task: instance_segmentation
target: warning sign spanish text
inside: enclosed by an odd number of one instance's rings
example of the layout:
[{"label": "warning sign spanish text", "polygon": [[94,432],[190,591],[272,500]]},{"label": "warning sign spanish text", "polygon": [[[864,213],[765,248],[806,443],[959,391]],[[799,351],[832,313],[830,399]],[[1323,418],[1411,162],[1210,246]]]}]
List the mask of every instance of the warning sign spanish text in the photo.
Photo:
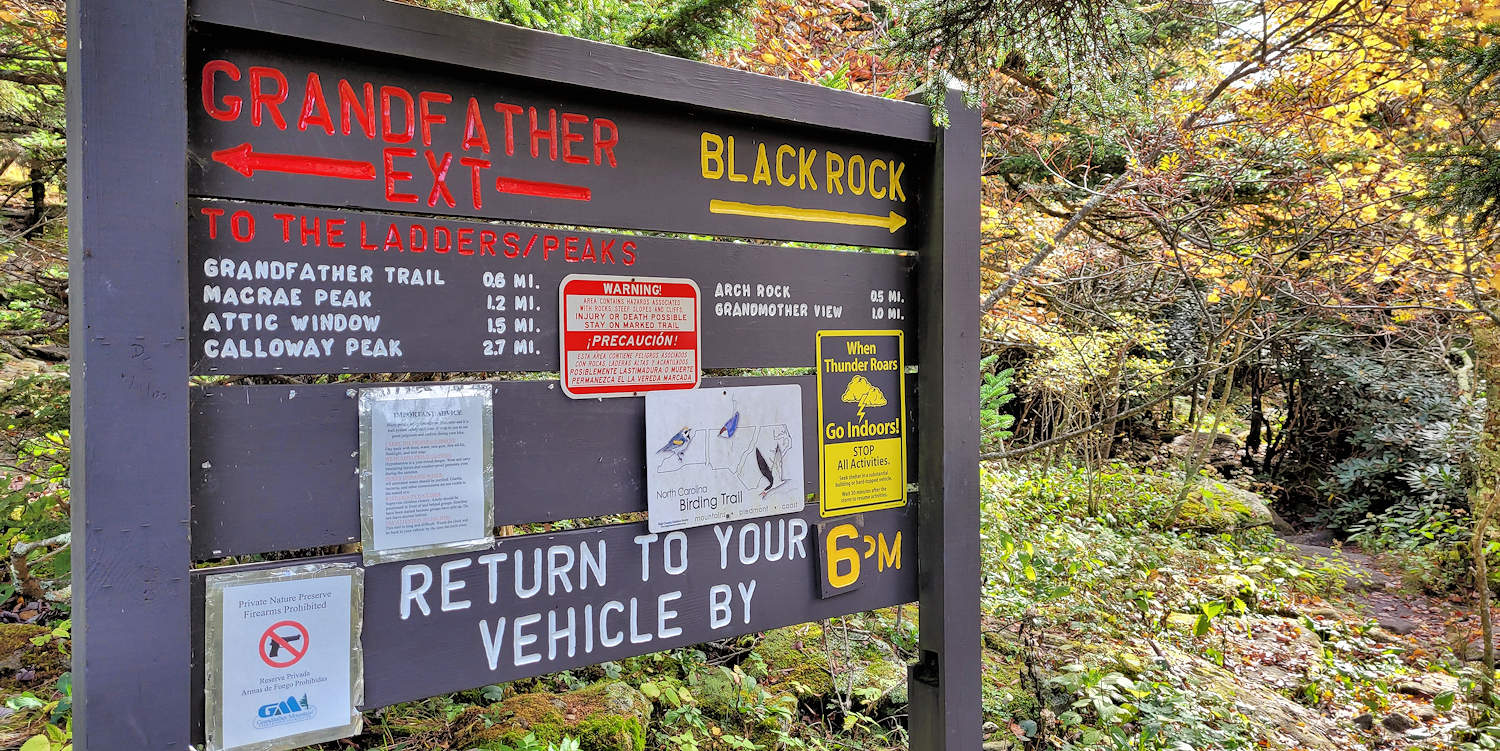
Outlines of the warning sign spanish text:
[{"label": "warning sign spanish text", "polygon": [[700,291],[693,280],[612,276],[572,275],[564,278],[560,287],[561,347],[561,380],[565,394],[574,398],[639,395],[651,391],[696,388],[701,370]]}]

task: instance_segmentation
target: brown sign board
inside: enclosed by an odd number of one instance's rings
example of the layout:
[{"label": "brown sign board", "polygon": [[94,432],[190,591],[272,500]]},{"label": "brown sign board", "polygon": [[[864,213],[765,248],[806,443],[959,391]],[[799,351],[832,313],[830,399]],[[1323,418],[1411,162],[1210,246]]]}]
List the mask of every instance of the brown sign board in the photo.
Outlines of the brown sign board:
[{"label": "brown sign board", "polygon": [[911,510],[899,509],[862,515],[857,522],[860,534],[888,541],[887,547],[863,562],[858,590],[831,600],[820,597],[822,552],[829,542],[817,529],[817,508],[811,505],[801,513],[701,527],[656,535],[642,523],[500,539],[492,550],[366,567],[363,635],[366,709],[523,678],[910,601],[916,597],[915,518]]},{"label": "brown sign board", "polygon": [[578,273],[692,278],[701,290],[704,368],[808,366],[813,362],[815,332],[831,328],[912,328],[912,255],[820,251],[723,242],[719,243],[299,207],[195,199],[189,217],[190,330],[195,374],[555,371],[559,368],[558,289],[563,277]]},{"label": "brown sign board", "polygon": [[[196,388],[192,393],[190,425],[196,440],[192,448],[192,553],[199,560],[346,544],[360,540],[359,509],[347,500],[358,495],[357,401],[347,384]],[[495,524],[525,524],[646,511],[643,403],[641,399],[570,400],[562,394],[555,381],[494,381]],[[701,388],[794,383],[802,386],[804,424],[816,423],[816,394],[813,376],[705,378]],[[804,442],[804,466],[813,467],[817,457],[814,441]],[[817,493],[816,474],[805,477],[806,493]],[[297,524],[267,525],[266,519],[297,519]]]},{"label": "brown sign board", "polygon": [[[75,749],[185,749],[204,742],[205,578],[296,565],[352,564],[364,568],[359,610],[367,707],[371,707],[915,600],[920,601],[919,661],[910,668],[910,736],[917,751],[975,748],[979,742],[977,405],[978,118],[956,88],[944,94],[952,129],[934,128],[926,106],[830,90],[376,0],[90,0],[69,4],[70,298],[74,307],[73,493]],[[899,331],[910,343],[900,367],[920,366],[907,385],[912,505],[822,520],[814,502],[800,512],[653,535],[642,522],[500,538],[493,548],[370,565],[326,549],[359,538],[357,396],[381,385],[358,373],[555,372],[559,362],[559,284],[572,274],[683,279],[700,288],[702,369],[812,367],[818,331]],[[643,512],[643,406],[638,398],[569,400],[550,379],[492,382],[496,525]],[[703,385],[802,384],[804,425],[817,424],[813,376],[703,378]],[[245,385],[215,377],[315,375],[316,384]],[[877,247],[878,253],[766,246],[757,240]],[[223,566],[222,556],[275,553],[277,562]]]},{"label": "brown sign board", "polygon": [[196,195],[432,214],[905,248],[916,247],[916,225],[930,158],[917,145],[654,102],[432,64],[418,64],[373,52],[300,44],[239,31],[217,33],[206,28],[194,38],[189,77],[190,186]]},{"label": "brown sign board", "polygon": [[[815,507],[800,514],[737,522],[653,535],[643,524],[503,540],[492,553],[423,560],[421,568],[392,564],[367,568],[366,608],[367,704],[377,706],[788,625],[915,600],[914,517],[900,512],[866,515],[866,532],[892,539],[899,533],[906,548],[892,554],[899,566],[863,572],[867,583],[858,597],[831,603],[820,598]],[[462,588],[443,601],[444,566],[452,572],[447,578]],[[491,571],[499,589],[494,606],[489,602]],[[572,637],[553,638],[572,621]],[[414,593],[428,581],[424,602]],[[536,576],[538,560],[543,576],[539,590]],[[462,608],[457,592],[472,604]]]}]

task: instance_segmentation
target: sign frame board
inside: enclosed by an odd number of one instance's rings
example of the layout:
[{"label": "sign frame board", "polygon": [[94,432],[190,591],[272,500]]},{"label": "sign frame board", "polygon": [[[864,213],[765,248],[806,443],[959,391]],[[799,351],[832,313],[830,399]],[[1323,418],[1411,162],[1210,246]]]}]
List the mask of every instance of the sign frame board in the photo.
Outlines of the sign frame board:
[{"label": "sign frame board", "polygon": [[[455,215],[514,227],[540,223],[915,250],[914,256],[877,256],[660,237],[664,256],[640,272],[690,278],[730,289],[713,303],[750,312],[702,317],[704,367],[807,367],[813,351],[812,330],[868,327],[905,330],[916,367],[917,492],[909,508],[867,512],[864,519],[897,525],[905,552],[901,580],[878,578],[825,601],[812,563],[783,591],[786,612],[830,616],[917,598],[920,610],[917,662],[909,667],[911,747],[917,751],[972,749],[979,744],[978,329],[979,114],[952,88],[942,94],[948,127],[935,126],[927,104],[838,91],[376,0],[68,0],[68,142],[73,441],[74,748],[186,750],[204,741],[204,585],[208,574],[235,574],[287,564],[225,565],[205,536],[241,553],[290,553],[290,560],[353,565],[397,587],[406,565],[431,565],[451,555],[365,566],[358,555],[332,556],[299,543],[340,537],[359,524],[358,493],[307,505],[307,514],[284,536],[271,515],[249,521],[266,528],[242,535],[202,508],[227,496],[199,439],[234,434],[252,452],[276,447],[253,406],[284,398],[294,416],[309,383],[279,386],[193,385],[193,375],[285,376],[293,373],[342,376],[340,386],[373,385],[366,374],[475,372],[416,356],[386,371],[349,356],[335,369],[246,365],[196,369],[202,356],[202,280],[194,281],[193,259],[204,250],[200,209],[234,207],[303,217],[404,215],[411,223],[457,223]],[[326,95],[346,79],[378,124],[379,97],[361,95],[364,83],[402,88],[418,108],[422,92],[454,95],[454,107],[431,119],[431,145],[418,117],[367,145],[325,132],[317,104],[284,103],[247,96],[251,67],[324,71]],[[548,142],[530,138],[505,166],[513,189],[575,169],[596,198],[585,211],[569,196],[498,198],[500,170],[484,173],[485,209],[449,207],[440,186],[449,156],[455,205],[473,185],[462,158],[483,158],[478,145],[463,155],[465,100],[516,103],[560,144],[555,161]],[[374,701],[403,699],[389,679],[431,646],[401,642],[400,617],[365,602],[362,641]],[[721,254],[751,260],[762,251],[784,278],[800,268],[791,253],[848,268],[814,271],[818,290],[782,290],[775,279],[739,279],[744,273],[714,263]],[[262,231],[297,239],[278,246],[224,245],[226,254],[261,252],[311,258],[330,249],[327,223],[317,229],[261,218]],[[588,122],[590,166],[565,163],[563,116],[580,96],[604,103]],[[535,548],[561,538],[627,539],[637,528],[601,527],[496,540],[497,549]],[[519,430],[567,444],[570,434],[551,434],[544,420],[557,413],[520,402],[502,415]],[[790,187],[780,147],[803,148],[820,190]],[[592,149],[599,119],[622,127],[613,172]],[[206,432],[196,416],[209,395],[246,405]],[[871,305],[856,316],[787,316],[787,304]],[[899,208],[868,193],[900,163],[905,182]],[[637,488],[645,467],[600,453],[621,488]],[[299,467],[278,481],[306,492],[326,467]],[[691,273],[673,273],[667,255],[700,250],[705,263]],[[365,163],[352,178],[297,173],[307,163],[325,171]],[[849,164],[859,154],[865,194],[849,194]],[[548,371],[546,358],[477,371]],[[505,110],[486,109],[493,157]],[[337,433],[353,443],[358,433],[352,407]],[[773,282],[771,293],[735,293],[737,283]],[[411,209],[393,213],[391,195],[420,195]],[[705,637],[698,631],[651,643],[674,647]],[[671,177],[654,194],[642,165]],[[225,208],[233,242],[249,223]],[[240,67],[241,79],[209,65],[219,59]],[[829,193],[830,170],[839,171],[845,193]],[[213,117],[240,96],[233,122]],[[469,687],[433,681],[424,690]],[[219,88],[204,98],[204,74]]]},{"label": "sign frame board", "polygon": [[[386,217],[368,212],[193,198],[188,219],[191,373],[207,375],[387,372],[550,371],[559,370],[557,297],[551,293],[565,276],[583,269],[638,276],[694,278],[701,290],[703,368],[804,367],[811,361],[813,335],[821,328],[901,328],[915,335],[914,254],[832,253],[808,249],[556,229],[414,216]],[[362,233],[385,234],[389,227],[444,239],[446,252],[407,253],[364,250],[358,238]],[[348,280],[332,289],[353,292],[357,308],[320,305],[319,290],[332,297],[323,274]],[[408,286],[392,273],[408,269],[409,282],[433,280],[441,285]],[[364,340],[379,338],[384,350],[365,351]],[[273,294],[263,300],[253,299],[262,288]],[[283,233],[280,216],[292,231]]]},{"label": "sign frame board", "polygon": [[[903,139],[871,138],[868,124],[839,133],[804,127],[809,115],[793,117],[774,133],[723,112],[699,95],[690,103],[710,105],[689,117],[665,117],[658,101],[611,97],[528,78],[485,76],[483,58],[466,54],[460,66],[384,65],[365,50],[391,51],[392,41],[337,50],[278,35],[269,36],[241,28],[200,30],[205,43],[190,49],[190,128],[200,134],[190,146],[189,179],[199,193],[244,200],[370,207],[386,213],[419,213],[522,219],[533,222],[909,248],[919,241],[925,175],[917,174],[921,147]],[[258,0],[263,15],[287,17],[283,1]],[[531,34],[507,41],[504,30],[493,30],[497,43],[538,43]],[[284,102],[263,97],[283,82]],[[418,46],[436,62],[447,56]],[[666,67],[659,57],[647,63],[659,71]],[[618,78],[599,88],[619,91]],[[704,79],[702,67],[693,67],[691,77]],[[567,78],[556,70],[546,78]]]}]

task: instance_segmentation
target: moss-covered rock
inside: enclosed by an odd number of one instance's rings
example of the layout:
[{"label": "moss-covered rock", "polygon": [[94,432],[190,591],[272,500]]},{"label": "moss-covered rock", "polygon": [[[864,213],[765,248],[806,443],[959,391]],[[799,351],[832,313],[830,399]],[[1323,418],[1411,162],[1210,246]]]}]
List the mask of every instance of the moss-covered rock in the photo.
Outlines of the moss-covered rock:
[{"label": "moss-covered rock", "polygon": [[462,741],[469,746],[486,749],[517,745],[529,734],[544,744],[556,743],[566,736],[578,739],[582,751],[643,751],[645,743],[645,732],[651,709],[649,701],[634,688],[622,682],[604,682],[577,691],[560,694],[546,693],[519,694],[479,712],[465,724],[471,728]]},{"label": "moss-covered rock", "polygon": [[1211,692],[1252,709],[1246,713],[1246,719],[1256,733],[1272,748],[1296,748],[1311,751],[1335,751],[1360,746],[1343,727],[1314,708],[1305,707],[1267,686],[1237,680],[1234,674],[1204,659],[1163,645],[1166,656],[1185,680],[1198,689]]},{"label": "moss-covered rock", "polygon": [[1019,679],[1024,668],[1018,655],[1012,649],[1008,652],[991,648],[987,648],[981,651],[982,678],[981,689],[983,717],[987,720],[1003,727],[1023,719],[1034,719],[1040,714],[1034,696],[1023,688]]},{"label": "moss-covered rock", "polygon": [[817,624],[804,624],[767,632],[754,649],[767,665],[766,688],[774,694],[795,695],[800,699],[819,697],[836,699],[847,694],[854,703],[865,711],[878,713],[882,707],[903,705],[907,700],[905,662],[890,643],[865,630],[848,630],[835,627],[828,633],[826,644],[822,628]]},{"label": "moss-covered rock", "polygon": [[[24,690],[48,683],[70,669],[70,658],[50,636],[52,629],[42,626],[18,624],[0,624],[0,692],[12,692]],[[32,640],[39,640],[42,644],[37,644]]]},{"label": "moss-covered rock", "polygon": [[1217,532],[1228,531],[1247,527],[1272,524],[1271,512],[1263,498],[1256,493],[1221,482],[1205,478],[1201,480],[1184,501],[1176,523],[1180,527]]},{"label": "moss-covered rock", "polygon": [[[696,703],[706,714],[716,717],[731,725],[739,725],[749,716],[759,718],[751,732],[753,741],[774,746],[776,737],[790,732],[799,697],[789,692],[774,692],[769,698],[751,683],[742,679],[740,684],[736,684],[735,679],[716,668],[703,674],[692,687]],[[764,711],[783,706],[788,712]]]},{"label": "moss-covered rock", "polygon": [[809,623],[766,632],[755,648],[755,652],[765,661],[767,673],[764,684],[773,693],[782,693],[800,696],[828,696],[833,692],[833,678],[827,667],[827,660],[822,649],[823,630],[819,624]]},{"label": "moss-covered rock", "polygon": [[851,635],[851,655],[846,663],[842,663],[840,672],[846,674],[844,685],[851,687],[854,700],[860,705],[877,712],[884,708],[904,705],[908,701],[906,664],[891,645],[881,640],[861,635]]}]

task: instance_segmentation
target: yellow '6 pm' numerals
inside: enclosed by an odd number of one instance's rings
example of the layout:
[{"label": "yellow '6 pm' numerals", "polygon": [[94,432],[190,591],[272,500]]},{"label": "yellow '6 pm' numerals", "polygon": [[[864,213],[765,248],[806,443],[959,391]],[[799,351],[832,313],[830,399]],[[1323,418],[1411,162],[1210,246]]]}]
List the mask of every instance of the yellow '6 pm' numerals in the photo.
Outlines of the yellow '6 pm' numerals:
[{"label": "yellow '6 pm' numerals", "polygon": [[[867,559],[878,554],[876,565],[878,573],[889,569],[901,570],[901,532],[896,532],[893,539],[888,542],[883,532],[874,536],[867,534],[862,536],[866,549],[862,557],[858,549],[858,542],[862,539],[859,530],[853,524],[845,523],[831,528],[824,542],[828,582],[833,588],[845,588],[858,582],[861,574],[862,558]],[[856,544],[849,546],[840,545],[842,540],[853,540]]]}]

